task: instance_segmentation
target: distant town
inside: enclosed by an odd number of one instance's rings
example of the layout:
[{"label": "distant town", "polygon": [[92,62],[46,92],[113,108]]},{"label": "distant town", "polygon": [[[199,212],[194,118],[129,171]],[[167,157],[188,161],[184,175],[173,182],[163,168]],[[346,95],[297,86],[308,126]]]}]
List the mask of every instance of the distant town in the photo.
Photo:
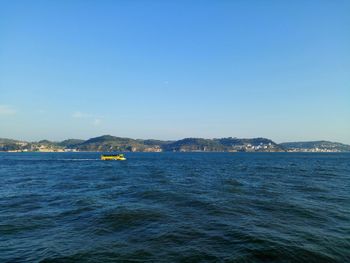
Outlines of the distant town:
[{"label": "distant town", "polygon": [[134,139],[106,135],[85,140],[75,139],[70,139],[59,142],[55,142],[47,140],[43,140],[36,142],[30,142],[11,139],[0,139],[0,151],[7,152],[79,152],[83,151],[106,152],[113,152],[117,151],[128,152],[350,152],[350,145],[335,142],[325,141],[291,142],[278,144],[271,140],[266,138],[258,138],[242,139],[233,137],[212,139],[194,138],[187,138],[175,141],[167,141],[148,139],[150,140]]}]

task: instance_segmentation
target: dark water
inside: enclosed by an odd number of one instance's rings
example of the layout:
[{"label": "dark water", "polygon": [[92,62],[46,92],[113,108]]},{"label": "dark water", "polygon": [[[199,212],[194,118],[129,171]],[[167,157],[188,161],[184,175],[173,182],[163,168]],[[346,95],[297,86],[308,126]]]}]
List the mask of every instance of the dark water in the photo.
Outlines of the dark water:
[{"label": "dark water", "polygon": [[0,262],[213,262],[350,262],[350,154],[248,153],[127,153],[128,160],[124,162],[113,162],[99,161],[99,153],[0,153]]}]

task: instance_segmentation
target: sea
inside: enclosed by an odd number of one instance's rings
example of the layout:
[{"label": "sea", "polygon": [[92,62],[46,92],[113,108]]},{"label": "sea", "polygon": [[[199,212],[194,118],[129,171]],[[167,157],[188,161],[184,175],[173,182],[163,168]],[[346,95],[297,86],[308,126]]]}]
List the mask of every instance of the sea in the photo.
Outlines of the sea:
[{"label": "sea", "polygon": [[100,161],[100,153],[80,153],[0,153],[0,262],[318,262],[350,262],[350,153],[125,153],[127,161]]}]

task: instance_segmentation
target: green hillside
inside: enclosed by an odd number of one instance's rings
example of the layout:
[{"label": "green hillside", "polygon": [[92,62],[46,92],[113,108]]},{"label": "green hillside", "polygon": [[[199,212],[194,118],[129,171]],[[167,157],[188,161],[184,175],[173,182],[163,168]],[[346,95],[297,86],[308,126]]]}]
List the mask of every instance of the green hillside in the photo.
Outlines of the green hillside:
[{"label": "green hillside", "polygon": [[277,144],[272,140],[265,138],[233,138],[233,137],[209,139],[201,138],[189,138],[173,141],[166,141],[150,139],[143,140],[112,136],[110,134],[92,138],[87,140],[73,139],[68,139],[60,142],[56,142],[47,140],[41,140],[37,142],[27,142],[10,139],[0,139],[0,151],[63,151],[67,150],[109,152],[123,151],[128,152],[158,152],[162,151],[189,152],[203,151],[208,152],[230,152],[234,151],[253,152],[269,152],[292,151],[301,152],[305,151],[318,152],[350,152],[350,145],[335,142],[325,141],[292,142]]}]

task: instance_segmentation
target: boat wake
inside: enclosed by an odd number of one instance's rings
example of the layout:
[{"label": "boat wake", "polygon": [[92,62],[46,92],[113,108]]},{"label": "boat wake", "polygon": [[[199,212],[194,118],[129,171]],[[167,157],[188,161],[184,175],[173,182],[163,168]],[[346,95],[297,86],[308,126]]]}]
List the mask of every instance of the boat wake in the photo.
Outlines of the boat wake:
[{"label": "boat wake", "polygon": [[79,158],[81,159],[73,158],[65,158],[63,159],[48,159],[48,161],[96,161],[101,159],[98,158]]}]

